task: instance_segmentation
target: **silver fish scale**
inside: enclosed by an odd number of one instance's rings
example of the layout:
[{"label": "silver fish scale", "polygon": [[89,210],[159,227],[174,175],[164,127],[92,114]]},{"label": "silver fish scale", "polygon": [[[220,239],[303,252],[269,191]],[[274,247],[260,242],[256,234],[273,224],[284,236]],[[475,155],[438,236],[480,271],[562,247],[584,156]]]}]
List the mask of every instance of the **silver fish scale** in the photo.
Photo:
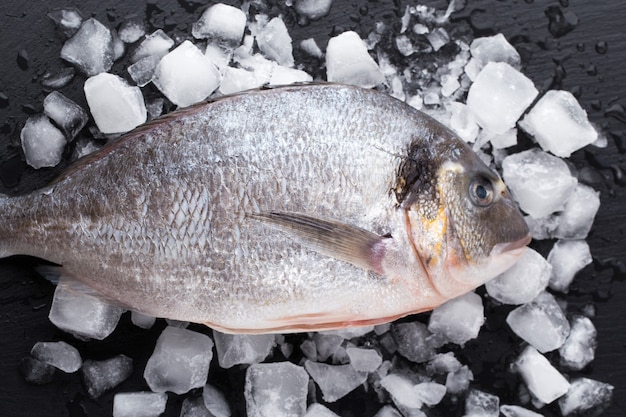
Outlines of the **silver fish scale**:
[{"label": "silver fish scale", "polygon": [[191,321],[217,323],[224,327],[240,328],[265,319],[269,324],[281,317],[319,312],[321,304],[328,311],[344,309],[364,315],[374,302],[394,303],[407,296],[393,292],[381,277],[302,247],[286,234],[246,215],[263,211],[299,212],[345,222],[381,234],[392,232],[401,224],[391,196],[400,159],[414,135],[427,137],[425,127],[397,101],[369,91],[328,85],[245,94],[189,109],[140,130],[47,189],[2,203],[13,222],[2,225],[2,236],[15,236],[3,252],[32,254],[63,265],[65,271],[106,295],[143,313]]}]

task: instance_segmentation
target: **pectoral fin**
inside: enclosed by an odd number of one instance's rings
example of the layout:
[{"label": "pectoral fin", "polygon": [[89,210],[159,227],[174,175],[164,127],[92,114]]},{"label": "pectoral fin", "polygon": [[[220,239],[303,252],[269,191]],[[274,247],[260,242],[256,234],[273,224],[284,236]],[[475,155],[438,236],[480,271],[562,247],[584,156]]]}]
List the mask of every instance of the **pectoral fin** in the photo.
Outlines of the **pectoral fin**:
[{"label": "pectoral fin", "polygon": [[318,218],[300,213],[278,212],[266,212],[249,215],[249,217],[262,221],[293,236],[300,243],[318,252],[350,263],[361,268],[383,274],[381,262],[385,253],[384,241],[389,238],[383,237],[364,229],[337,221]]}]

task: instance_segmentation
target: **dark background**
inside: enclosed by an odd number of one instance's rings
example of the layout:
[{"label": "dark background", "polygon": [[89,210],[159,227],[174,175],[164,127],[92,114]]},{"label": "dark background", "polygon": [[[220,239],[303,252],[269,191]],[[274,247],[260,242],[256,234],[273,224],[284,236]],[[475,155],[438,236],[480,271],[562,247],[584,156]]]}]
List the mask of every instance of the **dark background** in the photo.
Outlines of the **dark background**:
[{"label": "dark background", "polygon": [[[602,205],[588,240],[595,261],[578,275],[566,300],[569,312],[575,312],[588,303],[593,303],[597,310],[598,347],[595,362],[574,377],[581,375],[613,384],[615,388],[613,405],[602,415],[625,416],[626,380],[626,282],[625,249],[626,203],[625,189],[626,115],[622,106],[626,106],[626,2],[620,0],[522,1],[468,0],[468,7],[453,15],[450,27],[473,32],[474,37],[502,33],[522,52],[524,71],[540,89],[559,88],[573,91],[589,114],[590,118],[608,137],[608,147],[604,149],[590,148],[575,153],[570,160],[580,173],[580,180],[601,191]],[[38,79],[48,69],[54,70],[63,67],[59,54],[64,40],[46,16],[48,10],[71,6],[79,8],[85,18],[92,16],[114,28],[130,13],[147,17],[149,32],[161,27],[169,34],[190,36],[191,26],[209,1],[203,0],[149,0],[145,2],[107,1],[32,1],[3,0],[0,6],[0,192],[11,195],[31,190],[54,178],[67,162],[55,168],[36,171],[25,165],[19,144],[19,132],[28,115],[40,110],[45,96]],[[106,394],[96,402],[86,398],[79,377],[58,372],[53,383],[42,386],[27,385],[18,371],[20,362],[36,341],[66,340],[78,347],[84,358],[103,359],[122,352],[135,359],[135,374],[118,389],[128,391],[148,389],[140,376],[163,323],[148,331],[136,329],[125,316],[114,334],[102,342],[80,343],[57,329],[46,319],[54,287],[33,273],[33,259],[14,257],[0,262],[0,374],[0,414],[4,416],[88,416],[111,415],[113,393]],[[475,387],[498,394],[504,403],[515,401],[517,380],[508,373],[506,365],[515,354],[520,345],[502,323],[508,309],[487,304],[490,317],[477,340],[469,343],[458,355],[475,373]],[[346,29],[355,29],[365,38],[377,20],[398,25],[407,1],[335,1],[328,17],[304,26],[298,25],[291,9],[270,1],[270,14],[284,13],[294,43],[313,36],[324,50],[329,37]],[[378,408],[372,395],[356,392],[331,407],[342,416],[372,416]],[[242,409],[243,369],[226,372],[212,369],[209,380],[228,392],[239,413]],[[579,21],[568,34],[547,17],[559,10],[575,14]],[[87,108],[82,91],[83,76],[78,77],[61,92]],[[181,399],[170,395],[167,415],[178,415]],[[448,403],[441,415],[462,415],[462,408]],[[446,9],[447,1],[425,1],[419,3]],[[535,242],[534,246],[546,255],[551,242]],[[553,406],[540,411],[550,416],[557,409]],[[125,64],[123,60],[115,65],[115,72]]]}]

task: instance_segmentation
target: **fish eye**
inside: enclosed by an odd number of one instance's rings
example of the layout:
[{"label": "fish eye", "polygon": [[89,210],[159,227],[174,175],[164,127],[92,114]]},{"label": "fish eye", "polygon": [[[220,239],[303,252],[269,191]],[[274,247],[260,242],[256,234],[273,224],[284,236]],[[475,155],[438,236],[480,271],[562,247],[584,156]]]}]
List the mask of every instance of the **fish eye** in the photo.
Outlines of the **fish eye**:
[{"label": "fish eye", "polygon": [[483,177],[478,177],[472,181],[469,187],[469,191],[470,197],[473,203],[478,206],[484,207],[489,205],[493,202],[494,198],[494,188],[492,183],[487,179]]}]

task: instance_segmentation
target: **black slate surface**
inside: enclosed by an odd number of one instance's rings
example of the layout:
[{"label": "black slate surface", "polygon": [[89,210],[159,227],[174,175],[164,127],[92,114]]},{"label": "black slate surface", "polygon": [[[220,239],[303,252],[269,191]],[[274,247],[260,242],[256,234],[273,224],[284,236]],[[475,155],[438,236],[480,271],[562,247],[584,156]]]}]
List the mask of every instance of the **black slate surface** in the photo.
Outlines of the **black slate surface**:
[{"label": "black slate surface", "polygon": [[[608,137],[608,146],[604,150],[590,147],[575,154],[570,160],[581,173],[582,180],[601,191],[602,205],[589,239],[594,263],[579,274],[566,298],[572,312],[591,302],[597,307],[598,348],[592,365],[578,374],[613,384],[615,388],[613,405],[602,415],[613,417],[626,415],[626,302],[626,248],[624,235],[626,230],[625,162],[626,142],[626,50],[626,3],[619,0],[575,1],[524,1],[468,0],[466,8],[452,17],[454,27],[471,29],[476,37],[501,32],[522,52],[525,73],[543,90],[550,87],[570,90],[576,94],[592,120]],[[19,132],[28,115],[41,109],[44,95],[38,80],[47,69],[57,69],[63,66],[59,56],[63,39],[45,13],[56,8],[74,6],[80,9],[84,17],[93,16],[112,27],[132,13],[147,17],[152,29],[163,27],[169,33],[189,34],[191,26],[208,0],[149,0],[145,2],[104,1],[29,1],[5,0],[0,3],[0,192],[11,195],[31,190],[54,178],[67,163],[56,168],[36,171],[25,165],[19,144]],[[79,348],[84,358],[101,359],[123,353],[135,359],[135,374],[118,388],[122,392],[148,389],[140,375],[163,324],[145,332],[132,326],[126,316],[114,334],[102,342],[78,342],[56,328],[46,319],[54,287],[33,273],[33,259],[15,257],[0,261],[0,386],[0,415],[7,416],[104,416],[111,414],[113,394],[106,394],[96,402],[87,398],[78,376],[57,372],[53,383],[41,386],[28,385],[19,372],[20,363],[36,341],[66,340]],[[500,395],[504,403],[515,400],[517,379],[506,372],[506,364],[515,354],[519,344],[502,323],[507,309],[486,306],[494,312],[477,340],[469,343],[459,356],[475,373],[475,387]],[[272,2],[271,12],[284,11],[294,42],[313,36],[324,50],[328,37],[345,29],[355,29],[365,38],[377,20],[398,23],[408,1],[335,1],[329,17],[300,27],[282,2]],[[210,381],[228,391],[238,416],[244,412],[242,391],[244,370],[226,372],[212,369]],[[372,394],[356,392],[331,407],[342,416],[372,416],[378,408]],[[79,77],[61,92],[86,107],[82,86],[83,77]],[[167,416],[178,416],[181,398],[170,395]],[[460,416],[463,408],[447,403],[448,408],[433,415]],[[421,1],[425,4],[445,8],[447,1]],[[550,248],[550,241],[534,245],[545,254]],[[572,29],[561,23],[573,22],[571,12],[579,19]],[[552,405],[541,412],[553,416],[556,408]],[[566,13],[564,21],[559,19],[559,11]]]}]

